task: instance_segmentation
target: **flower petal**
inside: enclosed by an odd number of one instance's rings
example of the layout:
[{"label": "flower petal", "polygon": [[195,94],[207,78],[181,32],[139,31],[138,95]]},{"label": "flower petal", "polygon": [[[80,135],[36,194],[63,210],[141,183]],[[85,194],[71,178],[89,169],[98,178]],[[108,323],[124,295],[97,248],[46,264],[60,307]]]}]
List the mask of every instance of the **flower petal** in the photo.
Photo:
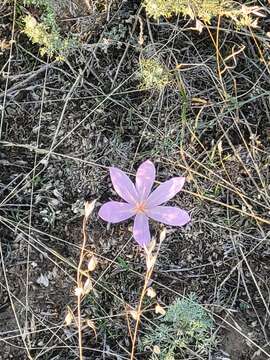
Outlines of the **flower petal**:
[{"label": "flower petal", "polygon": [[149,195],[151,190],[154,183],[156,172],[154,164],[149,160],[143,162],[139,167],[136,174],[136,189],[137,189],[140,200],[145,200]]},{"label": "flower petal", "polygon": [[184,210],[176,207],[166,206],[157,206],[147,210],[147,215],[151,218],[155,220],[168,225],[177,226],[182,226],[186,224],[191,220],[189,214]]},{"label": "flower petal", "polygon": [[110,174],[114,189],[122,199],[123,199],[129,203],[135,204],[138,198],[137,190],[136,189],[134,185],[129,178],[124,172],[117,168],[111,166],[110,170]]},{"label": "flower petal", "polygon": [[133,231],[133,235],[135,240],[142,246],[146,245],[150,242],[151,238],[149,227],[149,222],[147,216],[146,216],[142,214],[137,214],[135,217]]},{"label": "flower petal", "polygon": [[175,196],[182,188],[185,182],[185,178],[183,177],[175,177],[165,182],[158,186],[159,187],[152,192],[147,200],[148,207],[154,207],[168,201],[169,200]]},{"label": "flower petal", "polygon": [[114,201],[110,201],[110,202],[105,203],[100,209],[98,214],[102,219],[111,223],[117,223],[125,220],[133,216],[134,214],[134,209],[133,205],[127,203],[123,203]]}]

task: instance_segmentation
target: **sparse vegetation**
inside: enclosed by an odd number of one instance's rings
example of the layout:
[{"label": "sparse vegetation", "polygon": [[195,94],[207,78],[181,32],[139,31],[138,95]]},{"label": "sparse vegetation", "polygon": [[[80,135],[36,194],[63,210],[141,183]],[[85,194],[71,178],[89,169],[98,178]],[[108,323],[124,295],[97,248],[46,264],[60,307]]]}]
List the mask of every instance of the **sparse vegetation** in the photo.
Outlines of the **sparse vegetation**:
[{"label": "sparse vegetation", "polygon": [[[152,359],[160,359],[165,360],[170,359],[174,359],[177,354],[187,358],[190,352],[201,354],[205,353],[209,355],[209,349],[214,345],[213,328],[213,322],[209,315],[197,301],[196,296],[193,294],[186,298],[179,298],[172,304],[168,308],[165,316],[163,316],[155,326],[148,327],[146,330],[146,334],[142,340],[142,346],[150,348],[153,352]],[[157,353],[156,349],[159,349],[158,354]]]},{"label": "sparse vegetation", "polygon": [[[270,53],[268,28],[270,9],[266,1],[169,1],[133,1],[5,0],[0,3],[0,308],[1,360],[103,359],[137,360],[224,360],[266,360],[270,359],[269,334],[269,251],[270,209],[269,176],[270,149],[269,66]],[[110,211],[113,224],[100,220],[102,204],[123,199],[116,212]],[[174,195],[162,209],[147,196],[171,178],[177,178],[155,198],[163,201]],[[136,179],[137,168],[149,158],[152,167],[142,181]],[[111,167],[121,169],[122,191],[108,177]],[[149,232],[145,223],[134,230],[134,211],[139,220],[150,220]],[[192,219],[185,226],[175,225],[185,214]],[[186,178],[184,189],[177,193],[182,177]],[[147,234],[147,248],[144,244],[141,234]],[[151,190],[149,184],[155,177],[156,181]],[[182,209],[181,216],[171,216]]]},{"label": "sparse vegetation", "polygon": [[52,4],[52,0],[20,0],[20,2],[16,5],[20,4],[21,6],[32,7],[37,10],[39,10],[41,14],[40,17],[42,22],[46,28],[48,28],[53,31],[57,32],[59,29],[58,24],[57,26],[56,18],[53,6]]},{"label": "sparse vegetation", "polygon": [[50,0],[24,0],[23,4],[28,7],[33,6],[40,12],[40,17],[39,21],[34,15],[29,14],[22,16],[21,20],[23,25],[22,28],[22,32],[26,34],[29,38],[33,44],[37,44],[39,47],[39,51],[42,56],[46,54],[59,60],[64,60],[65,55],[72,45],[72,41],[68,37],[64,38],[61,36],[59,27],[57,23],[54,10]]},{"label": "sparse vegetation", "polygon": [[[23,32],[29,37],[33,44],[38,44],[40,48],[39,49],[40,53],[42,56],[46,54],[50,56],[54,56],[56,54],[63,53],[63,51],[67,49],[67,44],[60,38],[59,33],[54,31],[50,32],[44,23],[38,23],[36,19],[32,15],[28,15],[22,18],[23,24]],[[60,55],[58,59],[61,59]]]},{"label": "sparse vegetation", "polygon": [[171,0],[144,0],[146,10],[149,15],[157,19],[161,17],[170,17],[173,15],[179,15],[188,16],[193,19],[198,18],[209,24],[212,18],[220,16],[229,18],[233,20],[237,26],[257,26],[257,20],[253,17],[263,16],[259,11],[261,8],[257,7],[242,5],[236,1],[232,0],[177,0],[179,1]]},{"label": "sparse vegetation", "polygon": [[154,89],[161,90],[167,85],[168,85],[172,77],[168,70],[155,59],[142,59],[140,62],[140,74],[141,86],[140,84],[141,89],[149,89],[153,88]]}]

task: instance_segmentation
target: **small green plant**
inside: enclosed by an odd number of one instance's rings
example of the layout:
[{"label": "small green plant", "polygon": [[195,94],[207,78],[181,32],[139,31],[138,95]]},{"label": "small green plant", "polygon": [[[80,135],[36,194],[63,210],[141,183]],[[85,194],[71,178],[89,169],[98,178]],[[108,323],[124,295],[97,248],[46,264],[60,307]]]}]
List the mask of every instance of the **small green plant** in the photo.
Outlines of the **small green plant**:
[{"label": "small green plant", "polygon": [[171,75],[167,69],[163,66],[155,59],[144,59],[140,61],[140,69],[141,89],[147,89],[154,88],[159,90],[163,89],[166,85],[168,85],[171,79]]},{"label": "small green plant", "polygon": [[155,328],[150,327],[146,330],[147,334],[142,339],[141,345],[145,348],[151,348],[153,352],[152,359],[171,360],[175,359],[175,354],[180,354],[183,356],[187,356],[189,349],[201,353],[206,353],[213,341],[212,331],[214,324],[212,320],[208,314],[198,302],[195,295],[191,294],[190,296],[184,299],[178,299],[168,307],[166,315],[162,318]]},{"label": "small green plant", "polygon": [[180,14],[184,16],[188,16],[192,18],[199,18],[209,24],[213,17],[222,16],[233,19],[238,27],[249,26],[257,27],[257,22],[254,18],[254,16],[260,17],[261,16],[265,16],[259,12],[261,8],[254,6],[249,6],[242,5],[235,1],[231,0],[145,0],[144,3],[147,13],[151,16],[157,19],[162,16],[166,17],[170,17],[175,14]]},{"label": "small green plant", "polygon": [[22,5],[28,7],[33,6],[41,13],[39,21],[31,14],[26,15],[22,17],[22,21],[23,27],[22,31],[27,35],[34,44],[38,44],[40,47],[39,51],[41,55],[47,55],[56,57],[59,61],[64,59],[64,55],[67,50],[71,45],[70,39],[63,39],[60,33],[60,30],[57,24],[56,19],[55,12],[52,5],[51,0],[24,0]]},{"label": "small green plant", "polygon": [[51,0],[23,0],[23,5],[26,6],[32,6],[40,10],[41,14],[41,20],[44,25],[49,28],[57,32],[58,28],[56,22],[54,8],[53,8]]}]

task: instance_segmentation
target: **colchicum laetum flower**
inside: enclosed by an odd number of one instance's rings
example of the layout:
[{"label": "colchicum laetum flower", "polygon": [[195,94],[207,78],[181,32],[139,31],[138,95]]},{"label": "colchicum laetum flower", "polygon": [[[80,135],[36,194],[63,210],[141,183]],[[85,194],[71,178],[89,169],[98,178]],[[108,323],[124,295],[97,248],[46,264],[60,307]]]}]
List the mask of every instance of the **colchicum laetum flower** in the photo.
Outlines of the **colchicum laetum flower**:
[{"label": "colchicum laetum flower", "polygon": [[149,227],[149,218],[171,226],[183,226],[190,221],[190,216],[186,211],[177,207],[165,206],[161,205],[174,197],[182,188],[185,181],[185,177],[175,177],[161,184],[152,193],[151,191],[155,180],[156,172],[154,165],[151,161],[147,160],[140,165],[136,174],[136,181],[134,185],[127,175],[119,169],[114,167],[110,167],[110,175],[113,186],[117,193],[125,202],[110,201],[101,206],[99,212],[99,216],[104,220],[111,223],[117,223],[128,219],[134,217],[133,235],[135,239],[141,246],[145,246],[150,242],[151,238]]}]

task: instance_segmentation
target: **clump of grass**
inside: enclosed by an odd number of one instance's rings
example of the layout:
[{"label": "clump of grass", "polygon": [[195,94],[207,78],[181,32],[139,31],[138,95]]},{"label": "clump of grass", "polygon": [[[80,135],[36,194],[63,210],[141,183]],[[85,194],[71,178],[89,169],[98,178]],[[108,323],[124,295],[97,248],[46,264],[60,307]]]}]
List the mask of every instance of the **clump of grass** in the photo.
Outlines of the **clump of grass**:
[{"label": "clump of grass", "polygon": [[178,15],[188,16],[192,18],[199,18],[209,24],[213,17],[222,16],[233,19],[238,27],[247,26],[256,26],[257,24],[256,20],[254,20],[254,15],[258,16],[262,16],[262,14],[258,13],[259,7],[250,7],[238,4],[237,2],[230,0],[155,0],[145,0],[144,3],[147,13],[151,16],[157,19],[162,16],[166,17],[170,17],[175,14]]},{"label": "clump of grass", "polygon": [[56,16],[52,4],[50,0],[24,0],[24,6],[33,6],[39,10],[41,14],[39,21],[34,16],[30,14],[23,16],[22,20],[23,26],[23,33],[25,33],[34,44],[38,44],[40,46],[39,50],[41,55],[44,56],[45,54],[56,57],[59,60],[63,60],[66,52],[71,45],[70,39],[66,38],[65,39],[61,36],[59,28],[56,21]]},{"label": "clump of grass", "polygon": [[190,296],[184,299],[178,299],[168,307],[166,315],[162,318],[155,328],[148,326],[147,333],[142,340],[141,346],[153,348],[153,359],[161,359],[163,360],[174,359],[175,354],[181,353],[183,356],[187,355],[189,350],[195,351],[201,353],[207,353],[207,350],[213,342],[214,339],[211,333],[214,325],[213,321],[208,314],[198,302],[195,295],[191,294]]},{"label": "clump of grass", "polygon": [[171,79],[171,75],[167,69],[163,66],[155,59],[144,59],[140,61],[140,69],[141,89],[147,89],[154,88],[159,90],[163,89],[166,85],[168,85]]}]

